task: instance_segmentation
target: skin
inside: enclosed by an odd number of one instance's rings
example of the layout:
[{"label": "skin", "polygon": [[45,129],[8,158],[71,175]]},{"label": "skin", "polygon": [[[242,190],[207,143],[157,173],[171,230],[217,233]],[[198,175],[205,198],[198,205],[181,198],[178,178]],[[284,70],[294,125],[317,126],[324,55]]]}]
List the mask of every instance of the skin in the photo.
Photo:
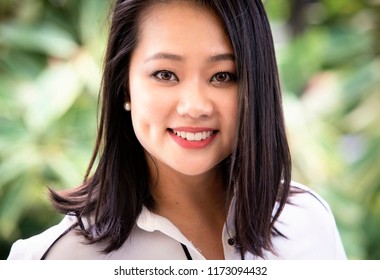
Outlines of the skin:
[{"label": "skin", "polygon": [[[136,136],[145,149],[154,184],[152,191],[157,206],[155,212],[168,218],[202,253],[208,259],[224,259],[221,237],[225,218],[225,188],[218,164],[231,154],[236,129],[237,107],[237,88],[235,64],[232,47],[217,18],[209,9],[197,6],[190,1],[175,1],[170,3],[153,5],[140,20],[140,31],[138,44],[131,58],[129,77],[132,122]],[[213,132],[212,139],[190,143],[173,133],[190,133],[187,138],[192,139],[196,132],[205,131]]]}]

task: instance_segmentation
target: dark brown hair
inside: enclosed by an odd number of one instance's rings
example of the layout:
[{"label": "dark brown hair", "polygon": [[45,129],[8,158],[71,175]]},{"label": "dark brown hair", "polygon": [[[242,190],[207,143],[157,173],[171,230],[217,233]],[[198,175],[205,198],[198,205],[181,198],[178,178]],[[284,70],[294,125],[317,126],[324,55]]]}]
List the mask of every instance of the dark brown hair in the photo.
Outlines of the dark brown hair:
[{"label": "dark brown hair", "polygon": [[[260,0],[244,0],[240,1],[220,0],[194,1],[213,10],[220,19],[232,43],[237,67],[238,91],[238,109],[237,134],[233,153],[226,162],[226,169],[228,202],[233,195],[236,200],[236,225],[237,237],[242,253],[248,252],[264,258],[264,250],[273,251],[272,236],[277,233],[274,224],[287,201],[291,177],[291,162],[285,130],[279,81],[271,29],[263,6]],[[56,208],[63,213],[73,213],[80,217],[92,216],[89,228],[80,230],[91,243],[102,241],[106,242],[105,252],[110,252],[121,247],[130,234],[143,205],[151,206],[154,202],[150,192],[150,177],[143,149],[136,137],[132,126],[131,115],[123,109],[123,103],[129,98],[128,75],[131,54],[138,42],[138,24],[142,13],[156,1],[144,0],[117,0],[114,7],[105,60],[102,87],[100,124],[95,149],[83,184],[75,189],[58,192],[51,190],[51,198]],[[95,167],[96,158],[99,162]],[[94,167],[94,173],[89,175]]]}]

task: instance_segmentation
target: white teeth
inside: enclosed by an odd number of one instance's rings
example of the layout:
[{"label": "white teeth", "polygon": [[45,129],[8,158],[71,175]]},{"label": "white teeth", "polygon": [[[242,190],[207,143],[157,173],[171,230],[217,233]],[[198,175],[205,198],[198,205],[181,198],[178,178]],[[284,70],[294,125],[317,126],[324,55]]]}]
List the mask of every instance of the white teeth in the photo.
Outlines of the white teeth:
[{"label": "white teeth", "polygon": [[188,132],[186,136],[186,139],[190,141],[193,141],[195,138],[195,134],[194,133],[190,133]]},{"label": "white teeth", "polygon": [[206,131],[194,133],[181,131],[177,131],[173,130],[174,133],[178,136],[189,141],[199,141],[204,140],[210,137],[213,133],[212,131]]},{"label": "white teeth", "polygon": [[200,141],[202,138],[202,133],[196,133],[194,137],[195,142],[196,141]]}]

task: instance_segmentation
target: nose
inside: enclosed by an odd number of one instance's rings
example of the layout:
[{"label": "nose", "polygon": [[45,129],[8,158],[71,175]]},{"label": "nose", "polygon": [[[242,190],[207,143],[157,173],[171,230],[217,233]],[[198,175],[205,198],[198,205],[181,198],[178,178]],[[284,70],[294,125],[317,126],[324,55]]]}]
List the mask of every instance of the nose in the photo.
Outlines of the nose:
[{"label": "nose", "polygon": [[212,100],[209,95],[209,90],[207,85],[203,85],[197,82],[188,82],[190,83],[183,84],[181,90],[180,94],[180,98],[177,107],[177,113],[182,116],[186,116],[194,119],[210,117],[214,111],[214,106]]}]

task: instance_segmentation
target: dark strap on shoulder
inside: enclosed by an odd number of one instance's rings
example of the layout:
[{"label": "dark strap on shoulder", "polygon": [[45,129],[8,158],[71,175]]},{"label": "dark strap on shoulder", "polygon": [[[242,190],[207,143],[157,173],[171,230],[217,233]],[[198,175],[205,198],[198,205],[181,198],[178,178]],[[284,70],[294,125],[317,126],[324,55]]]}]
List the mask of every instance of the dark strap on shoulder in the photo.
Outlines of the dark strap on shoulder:
[{"label": "dark strap on shoulder", "polygon": [[[79,226],[81,227],[79,228],[83,228],[83,224],[81,219],[78,216],[78,221],[65,230],[62,234],[60,234],[48,248],[45,252],[41,258],[41,260],[46,260],[46,258],[51,249],[56,243],[58,241],[64,236],[76,227]],[[181,245],[185,254],[187,259],[189,260],[193,260],[187,246],[182,243],[181,244]]]},{"label": "dark strap on shoulder", "polygon": [[58,236],[45,252],[41,258],[41,260],[45,260],[47,255],[51,249],[56,243],[59,240],[65,235],[71,231],[73,229],[79,225],[79,221],[77,222],[72,225],[67,229],[60,235]]},{"label": "dark strap on shoulder", "polygon": [[181,244],[181,245],[188,260],[193,260],[187,247],[187,246],[182,243]]}]

